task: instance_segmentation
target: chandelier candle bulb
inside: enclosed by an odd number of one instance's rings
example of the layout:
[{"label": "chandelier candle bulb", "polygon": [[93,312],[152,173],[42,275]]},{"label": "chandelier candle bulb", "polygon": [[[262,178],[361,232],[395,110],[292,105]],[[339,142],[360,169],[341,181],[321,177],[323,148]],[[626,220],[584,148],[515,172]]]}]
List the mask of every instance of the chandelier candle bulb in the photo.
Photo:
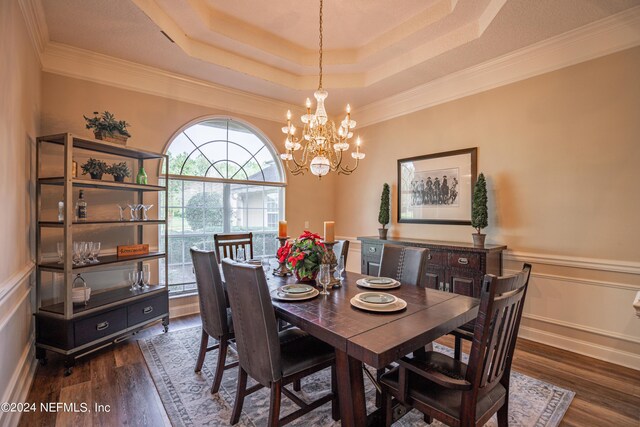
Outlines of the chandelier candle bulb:
[{"label": "chandelier candle bulb", "polygon": [[278,228],[278,237],[280,238],[287,237],[287,221],[279,221]]},{"label": "chandelier candle bulb", "polygon": [[335,242],[335,222],[333,221],[325,221],[324,224],[324,241],[327,242]]}]

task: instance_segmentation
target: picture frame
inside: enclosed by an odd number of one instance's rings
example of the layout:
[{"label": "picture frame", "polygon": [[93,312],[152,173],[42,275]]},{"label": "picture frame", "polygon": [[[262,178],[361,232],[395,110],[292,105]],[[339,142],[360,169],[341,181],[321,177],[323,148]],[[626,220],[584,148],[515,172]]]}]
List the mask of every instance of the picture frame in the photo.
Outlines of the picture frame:
[{"label": "picture frame", "polygon": [[397,214],[399,223],[447,224],[454,225],[471,225],[471,213],[472,193],[477,177],[477,147],[425,155],[397,160],[398,180]]}]

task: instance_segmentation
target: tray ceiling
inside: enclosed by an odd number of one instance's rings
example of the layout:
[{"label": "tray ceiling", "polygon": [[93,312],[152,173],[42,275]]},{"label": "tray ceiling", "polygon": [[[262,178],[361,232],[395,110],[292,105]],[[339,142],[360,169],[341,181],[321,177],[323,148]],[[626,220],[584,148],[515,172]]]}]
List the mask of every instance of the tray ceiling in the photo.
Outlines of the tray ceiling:
[{"label": "tray ceiling", "polygon": [[[300,104],[317,86],[318,0],[280,0],[276,2],[209,0],[122,0],[107,2],[96,0],[41,0],[51,41],[103,54],[291,103]],[[377,101],[591,23],[640,4],[638,0],[416,0],[325,0],[324,23],[324,85],[330,94],[327,106],[340,109],[348,100],[354,108]]]}]

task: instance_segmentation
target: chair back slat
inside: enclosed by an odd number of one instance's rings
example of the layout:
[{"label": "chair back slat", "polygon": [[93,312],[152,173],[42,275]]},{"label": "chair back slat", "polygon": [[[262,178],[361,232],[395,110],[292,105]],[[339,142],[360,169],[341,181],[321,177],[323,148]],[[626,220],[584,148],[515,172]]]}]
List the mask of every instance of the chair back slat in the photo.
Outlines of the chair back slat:
[{"label": "chair back slat", "polygon": [[422,279],[426,260],[428,253],[428,248],[409,247],[389,244],[385,244],[383,248],[379,272],[379,276],[393,278],[404,284],[413,285],[417,286],[422,285]]},{"label": "chair back slat", "polygon": [[224,258],[236,259],[236,255],[239,248],[245,248],[245,255],[247,259],[253,259],[253,236],[252,231],[248,233],[236,233],[214,234],[214,243],[216,252],[218,256],[219,262]]},{"label": "chair back slat", "polygon": [[282,378],[281,364],[280,345],[275,314],[264,272],[261,266],[236,262],[226,257],[221,261],[233,317],[235,335],[240,366],[253,378],[265,387]]},{"label": "chair back slat", "polygon": [[229,329],[227,321],[226,304],[226,300],[221,276],[215,251],[203,251],[196,248],[191,248],[190,251],[194,268],[199,297],[200,313],[202,319],[203,329],[212,337],[219,338],[229,333]]},{"label": "chair back slat", "polygon": [[522,271],[512,276],[498,277],[491,275],[486,275],[483,281],[479,313],[476,322],[466,378],[473,386],[475,395],[491,389],[500,381],[507,381],[510,374],[511,362],[527,289],[531,266],[526,263]]}]

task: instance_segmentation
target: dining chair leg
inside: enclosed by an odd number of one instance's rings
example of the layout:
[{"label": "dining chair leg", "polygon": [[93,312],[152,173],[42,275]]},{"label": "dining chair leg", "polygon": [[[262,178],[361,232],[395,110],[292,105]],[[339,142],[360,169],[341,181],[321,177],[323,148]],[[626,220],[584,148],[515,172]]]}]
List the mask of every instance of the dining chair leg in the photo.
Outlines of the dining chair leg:
[{"label": "dining chair leg", "polygon": [[293,390],[297,392],[301,391],[301,379],[297,379],[293,381]]},{"label": "dining chair leg", "polygon": [[498,427],[508,427],[508,393],[506,397],[505,396],[505,401],[502,407],[497,411],[497,415]]},{"label": "dining chair leg", "polygon": [[340,408],[338,392],[338,385],[337,378],[336,369],[335,365],[331,365],[331,391],[333,396],[331,401],[332,411],[332,418],[335,422],[340,420]]},{"label": "dining chair leg", "polygon": [[238,374],[236,395],[231,419],[231,425],[237,424],[239,420],[245,396],[247,379],[247,373],[239,365],[238,370]]},{"label": "dining chair leg", "polygon": [[[376,399],[375,404],[377,408],[381,408],[383,404],[381,393],[380,393],[376,391]],[[385,368],[381,368],[376,370],[376,379],[378,383],[379,385],[381,376],[386,372]]]},{"label": "dining chair leg", "polygon": [[381,401],[382,415],[384,419],[385,425],[387,427],[391,426],[393,419],[392,397],[388,392],[383,389],[383,392],[381,396]]},{"label": "dining chair leg", "polygon": [[215,373],[214,377],[214,381],[212,385],[211,392],[213,394],[217,393],[220,387],[223,375],[225,368],[226,359],[228,344],[228,337],[224,336],[220,338],[220,341],[218,351],[218,359]]},{"label": "dining chair leg", "polygon": [[197,373],[201,371],[204,361],[207,350],[209,335],[203,329],[202,332],[199,353],[194,371]]},{"label": "dining chair leg", "polygon": [[454,345],[454,359],[458,361],[462,360],[461,359],[461,354],[462,340],[459,336],[455,336]]},{"label": "dining chair leg", "polygon": [[272,383],[271,388],[270,404],[269,415],[269,420],[268,427],[277,427],[279,424],[279,418],[281,399],[281,390],[282,384],[281,379]]},{"label": "dining chair leg", "polygon": [[424,422],[429,425],[433,422],[433,418],[429,415],[428,414],[424,414],[423,417]]}]

